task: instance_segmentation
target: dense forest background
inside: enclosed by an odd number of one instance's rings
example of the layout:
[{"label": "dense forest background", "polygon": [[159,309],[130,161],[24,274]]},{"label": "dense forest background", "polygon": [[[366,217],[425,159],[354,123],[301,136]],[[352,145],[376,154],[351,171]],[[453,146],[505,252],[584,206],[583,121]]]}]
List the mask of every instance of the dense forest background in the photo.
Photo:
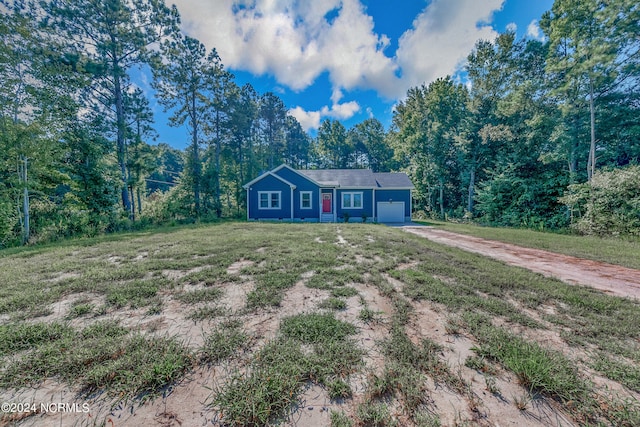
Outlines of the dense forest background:
[{"label": "dense forest background", "polygon": [[[54,0],[43,2],[0,0],[0,247],[54,240],[65,236],[88,235],[159,224],[244,216],[245,194],[242,185],[262,172],[283,163],[299,168],[370,168],[376,171],[402,170],[408,172],[416,187],[416,209],[426,216],[474,220],[489,224],[548,229],[572,228],[587,233],[640,235],[640,8],[635,0],[557,0],[540,21],[546,42],[517,38],[511,33],[503,33],[494,41],[479,41],[468,57],[464,85],[447,76],[408,91],[406,98],[398,103],[389,130],[372,118],[347,129],[337,120],[324,120],[313,138],[305,132],[278,96],[271,93],[258,94],[250,85],[238,86],[216,53],[179,31],[179,13],[161,0]],[[151,71],[157,99],[171,114],[170,125],[188,128],[190,146],[183,151],[156,142],[150,101],[132,81],[133,71]]]}]

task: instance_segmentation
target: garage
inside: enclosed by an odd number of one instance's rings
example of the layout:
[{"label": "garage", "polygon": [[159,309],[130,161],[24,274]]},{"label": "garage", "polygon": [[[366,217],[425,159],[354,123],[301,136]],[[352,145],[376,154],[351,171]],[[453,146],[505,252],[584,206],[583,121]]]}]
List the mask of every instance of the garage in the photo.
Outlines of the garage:
[{"label": "garage", "polygon": [[404,202],[377,202],[377,221],[381,223],[401,223],[405,222],[405,206]]}]

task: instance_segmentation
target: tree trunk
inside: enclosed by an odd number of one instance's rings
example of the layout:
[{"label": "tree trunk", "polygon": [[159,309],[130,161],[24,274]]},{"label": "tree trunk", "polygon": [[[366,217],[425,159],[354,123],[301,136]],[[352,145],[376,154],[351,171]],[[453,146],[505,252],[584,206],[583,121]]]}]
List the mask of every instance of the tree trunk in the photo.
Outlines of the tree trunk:
[{"label": "tree trunk", "polygon": [[596,148],[595,125],[595,105],[593,83],[592,79],[590,77],[589,82],[589,87],[590,91],[589,96],[590,118],[590,131],[591,135],[590,140],[590,147],[588,165],[588,180],[590,183],[592,179],[595,172],[596,160],[595,154]]},{"label": "tree trunk", "polygon": [[140,187],[137,187],[136,190],[137,199],[138,203],[138,214],[141,215],[142,211],[141,192]]},{"label": "tree trunk", "polygon": [[474,205],[475,189],[476,162],[475,158],[474,158],[471,165],[470,172],[468,191],[468,197],[467,210],[469,214],[473,214]]},{"label": "tree trunk", "polygon": [[221,200],[220,171],[221,142],[220,119],[220,112],[216,110],[216,131],[215,154],[216,182],[215,183],[215,205],[217,219],[221,217]]},{"label": "tree trunk", "polygon": [[440,215],[443,220],[445,218],[444,207],[444,183],[442,179],[439,182],[439,195]]},{"label": "tree trunk", "polygon": [[27,173],[28,159],[23,156],[22,159],[24,163],[22,174],[23,184],[24,182],[23,199],[24,227],[24,232],[22,242],[24,246],[28,243],[30,235],[30,216],[29,195],[27,181]]},{"label": "tree trunk", "polygon": [[192,127],[193,131],[192,140],[193,147],[192,151],[193,171],[193,186],[195,210],[196,217],[200,217],[200,167],[198,133],[198,125],[196,103],[196,96],[193,94],[192,101]]},{"label": "tree trunk", "polygon": [[135,222],[136,218],[135,217],[135,213],[136,209],[134,195],[133,187],[131,186],[129,186],[129,192],[131,196],[131,206],[130,219]]},{"label": "tree trunk", "polygon": [[125,134],[126,129],[125,122],[125,114],[123,102],[123,96],[120,75],[120,68],[117,62],[117,53],[113,51],[113,74],[112,76],[114,84],[114,98],[116,110],[117,138],[117,158],[120,169],[122,182],[122,187],[121,191],[122,203],[124,210],[130,214],[131,210],[130,205],[129,191],[128,191],[126,167]]},{"label": "tree trunk", "polygon": [[122,207],[131,215],[131,202],[129,198],[129,190],[127,184],[127,163],[125,147],[125,132],[126,130],[124,112],[124,103],[119,71],[120,67],[117,62],[116,57],[116,52],[113,52],[113,84],[114,86],[113,91],[116,107],[116,125],[117,129],[116,138],[116,148],[118,160],[118,166],[120,166],[120,176],[122,179]]}]

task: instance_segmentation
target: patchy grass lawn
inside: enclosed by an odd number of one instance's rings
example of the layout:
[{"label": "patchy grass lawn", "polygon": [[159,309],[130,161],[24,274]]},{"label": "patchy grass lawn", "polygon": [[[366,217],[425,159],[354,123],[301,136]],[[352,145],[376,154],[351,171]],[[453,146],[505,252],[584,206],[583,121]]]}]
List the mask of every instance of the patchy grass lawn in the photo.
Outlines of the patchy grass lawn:
[{"label": "patchy grass lawn", "polygon": [[[227,223],[64,242],[59,245],[0,252],[0,401],[17,404],[0,414],[0,424],[43,425],[55,423],[87,425],[136,425],[152,423],[178,425],[259,426],[263,425],[410,426],[523,424],[528,425],[640,425],[640,303],[606,295],[590,289],[573,286],[453,248],[441,246],[398,229],[371,224],[289,224]],[[37,404],[52,402],[88,404],[89,412],[24,410],[24,402]]]}]

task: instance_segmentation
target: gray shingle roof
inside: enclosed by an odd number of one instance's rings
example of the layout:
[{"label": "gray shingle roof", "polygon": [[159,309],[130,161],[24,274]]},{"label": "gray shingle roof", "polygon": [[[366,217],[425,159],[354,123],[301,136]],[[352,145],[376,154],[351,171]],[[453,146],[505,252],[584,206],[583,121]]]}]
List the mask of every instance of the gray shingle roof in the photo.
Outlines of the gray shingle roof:
[{"label": "gray shingle roof", "polygon": [[405,173],[374,173],[370,170],[366,169],[320,169],[316,170],[298,170],[299,173],[311,179],[319,184],[328,186],[351,187],[378,188],[413,188],[413,184]]},{"label": "gray shingle roof", "polygon": [[380,188],[409,188],[413,189],[414,187],[411,181],[408,176],[404,173],[374,173],[374,176]]}]

